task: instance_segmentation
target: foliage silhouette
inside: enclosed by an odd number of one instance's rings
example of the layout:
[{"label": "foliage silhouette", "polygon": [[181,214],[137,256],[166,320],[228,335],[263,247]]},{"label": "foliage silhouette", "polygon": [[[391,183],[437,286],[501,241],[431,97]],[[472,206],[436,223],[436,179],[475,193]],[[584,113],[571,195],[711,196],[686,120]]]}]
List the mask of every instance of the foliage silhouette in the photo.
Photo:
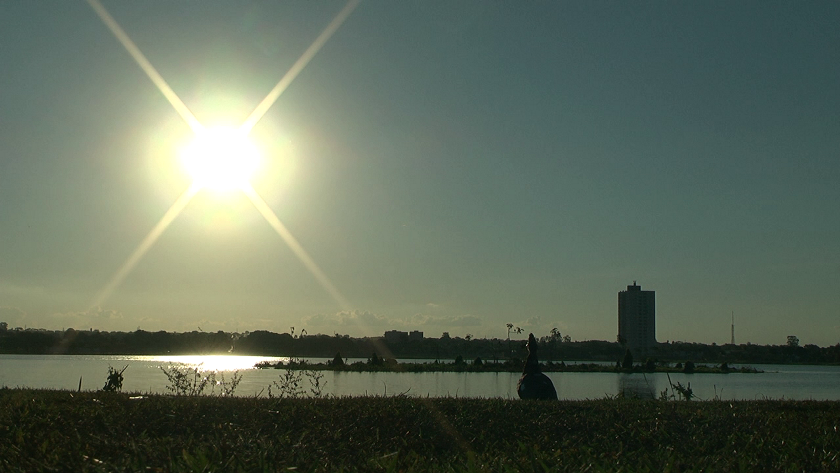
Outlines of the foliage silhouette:
[{"label": "foliage silhouette", "polygon": [[169,368],[162,366],[160,368],[168,379],[167,391],[178,396],[198,396],[204,394],[209,386],[210,393],[225,397],[233,396],[242,378],[238,371],[234,371],[229,381],[223,373],[201,371],[201,364],[192,367],[170,364]]},{"label": "foliage silhouette", "polygon": [[274,381],[268,387],[268,398],[295,398],[302,397],[305,392],[301,385],[303,376],[303,371],[293,369],[291,359],[284,372],[279,375],[279,379]]},{"label": "foliage silhouette", "polygon": [[[106,383],[102,389],[102,391],[111,392],[117,392],[121,391],[124,378],[123,375],[128,366],[127,364],[123,369],[119,371],[115,368],[109,365],[109,373],[107,377]],[[80,383],[81,386],[81,380]]]}]

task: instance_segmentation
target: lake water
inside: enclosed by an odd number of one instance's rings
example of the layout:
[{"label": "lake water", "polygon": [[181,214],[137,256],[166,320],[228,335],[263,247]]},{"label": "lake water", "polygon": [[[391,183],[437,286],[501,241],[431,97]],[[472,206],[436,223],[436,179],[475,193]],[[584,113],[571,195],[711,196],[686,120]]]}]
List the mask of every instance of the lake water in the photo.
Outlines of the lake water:
[{"label": "lake water", "polygon": [[[77,390],[81,376],[83,390],[91,391],[101,389],[105,383],[109,365],[121,369],[128,364],[124,375],[123,392],[166,393],[167,379],[159,367],[180,366],[200,366],[203,371],[217,371],[229,378],[236,369],[243,376],[235,395],[243,396],[266,395],[268,386],[278,379],[283,370],[252,368],[259,361],[281,361],[287,358],[244,356],[115,356],[51,355],[0,355],[0,387],[27,387]],[[782,365],[753,365],[766,373],[752,374],[670,374],[671,382],[690,386],[699,399],[751,400],[755,399],[840,400],[840,366]],[[502,398],[517,399],[516,384],[520,373],[354,373],[323,371],[324,394],[343,396],[407,394],[413,396]],[[654,398],[670,386],[665,373],[643,374],[595,373],[547,373],[554,383],[560,398],[571,400],[598,399],[624,392],[645,398]],[[311,384],[304,378],[303,386],[308,392]],[[310,359],[318,363],[324,359]]]}]

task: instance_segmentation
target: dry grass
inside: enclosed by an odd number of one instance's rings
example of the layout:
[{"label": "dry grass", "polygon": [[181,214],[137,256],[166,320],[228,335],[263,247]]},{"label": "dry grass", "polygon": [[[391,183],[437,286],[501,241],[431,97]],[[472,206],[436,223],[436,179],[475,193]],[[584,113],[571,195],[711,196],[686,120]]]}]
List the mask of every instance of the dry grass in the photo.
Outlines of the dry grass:
[{"label": "dry grass", "polygon": [[129,394],[0,389],[0,471],[255,471],[439,471],[840,471],[840,402],[763,401],[731,402],[676,402],[611,399],[591,401],[531,402],[490,399],[423,399],[403,397],[367,397],[320,399],[288,399],[152,396],[133,400]]}]

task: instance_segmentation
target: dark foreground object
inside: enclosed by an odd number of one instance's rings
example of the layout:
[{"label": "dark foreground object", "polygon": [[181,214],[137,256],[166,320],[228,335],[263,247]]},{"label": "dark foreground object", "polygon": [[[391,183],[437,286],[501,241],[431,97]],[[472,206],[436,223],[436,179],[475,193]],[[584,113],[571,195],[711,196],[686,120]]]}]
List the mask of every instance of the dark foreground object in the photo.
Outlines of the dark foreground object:
[{"label": "dark foreground object", "polygon": [[692,402],[620,400],[537,402],[504,400],[387,398],[377,397],[324,399],[274,399],[152,396],[134,400],[120,393],[81,393],[0,389],[0,471],[284,471],[291,466],[303,471],[840,471],[840,402],[753,401],[745,402]]},{"label": "dark foreground object", "polygon": [[518,383],[517,390],[520,399],[529,400],[557,400],[558,398],[554,385],[548,376],[543,373],[539,372],[535,373],[523,374]]},{"label": "dark foreground object", "polygon": [[538,356],[538,345],[532,332],[526,345],[529,353],[523,369],[523,374],[518,382],[517,389],[518,394],[521,399],[530,400],[557,400],[558,398],[554,385],[550,378],[541,372]]}]

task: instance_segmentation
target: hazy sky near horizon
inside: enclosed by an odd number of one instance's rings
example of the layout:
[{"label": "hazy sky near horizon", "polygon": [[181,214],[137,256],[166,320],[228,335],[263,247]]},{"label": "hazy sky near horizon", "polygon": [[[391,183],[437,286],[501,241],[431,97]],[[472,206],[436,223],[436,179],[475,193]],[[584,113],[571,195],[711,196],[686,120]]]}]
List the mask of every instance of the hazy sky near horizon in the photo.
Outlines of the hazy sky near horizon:
[{"label": "hazy sky near horizon", "polygon": [[[250,135],[264,159],[253,186],[347,301],[346,308],[336,302],[243,194],[200,192],[183,210],[109,297],[92,309],[91,302],[190,183],[178,155],[193,133],[85,1],[0,2],[0,320],[15,326],[117,330],[259,330],[376,335],[390,329],[421,330],[430,335],[505,337],[507,321],[541,336],[555,326],[576,340],[617,338],[617,293],[634,281],[657,294],[657,339],[728,343],[731,312],[736,316],[736,342],[783,344],[788,334],[821,346],[840,343],[840,24],[839,2],[500,2],[468,1],[362,2],[255,127]],[[344,2],[186,1],[102,2],[200,122],[240,124],[342,8]]]}]

